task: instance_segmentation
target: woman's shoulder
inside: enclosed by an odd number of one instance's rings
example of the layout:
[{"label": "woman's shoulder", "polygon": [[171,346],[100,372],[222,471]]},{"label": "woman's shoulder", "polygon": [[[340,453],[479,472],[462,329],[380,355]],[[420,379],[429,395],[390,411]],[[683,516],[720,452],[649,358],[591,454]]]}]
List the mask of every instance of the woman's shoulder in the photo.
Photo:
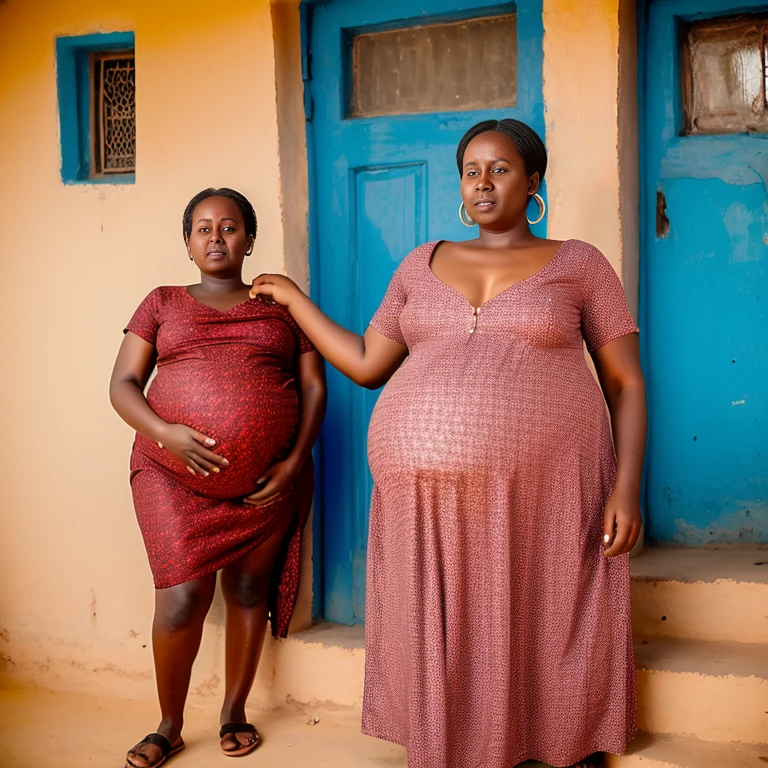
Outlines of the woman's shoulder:
[{"label": "woman's shoulder", "polygon": [[412,249],[403,259],[396,270],[396,274],[404,275],[408,276],[423,268],[425,264],[429,264],[432,255],[437,246],[444,241],[431,241],[419,245]]},{"label": "woman's shoulder", "polygon": [[605,260],[605,256],[597,247],[590,243],[579,239],[568,239],[563,241],[560,247],[562,254],[568,254],[572,259],[586,263],[596,260]]},{"label": "woman's shoulder", "polygon": [[187,285],[163,285],[155,288],[150,291],[145,298],[145,301],[152,300],[163,303],[169,300],[177,298],[187,291]]}]

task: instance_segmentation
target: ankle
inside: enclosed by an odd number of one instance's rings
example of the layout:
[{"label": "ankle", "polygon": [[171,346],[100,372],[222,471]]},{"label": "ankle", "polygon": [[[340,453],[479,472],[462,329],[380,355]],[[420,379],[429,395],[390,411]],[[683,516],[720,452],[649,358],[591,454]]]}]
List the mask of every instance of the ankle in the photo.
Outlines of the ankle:
[{"label": "ankle", "polygon": [[225,703],[221,710],[220,723],[221,724],[232,722],[247,722],[244,705],[236,704],[229,705]]},{"label": "ankle", "polygon": [[170,740],[172,744],[180,738],[183,725],[183,720],[177,720],[169,718],[164,718],[160,723],[156,732],[161,734]]}]

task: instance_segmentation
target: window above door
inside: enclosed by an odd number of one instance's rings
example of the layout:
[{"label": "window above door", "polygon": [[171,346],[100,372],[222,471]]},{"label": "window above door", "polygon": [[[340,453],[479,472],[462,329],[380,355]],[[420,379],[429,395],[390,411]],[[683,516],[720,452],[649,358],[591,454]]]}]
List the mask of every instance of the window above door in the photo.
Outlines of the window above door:
[{"label": "window above door", "polygon": [[517,85],[518,53],[516,12],[443,23],[425,24],[381,31],[359,30],[349,35],[347,116],[352,118],[435,112],[450,112],[513,107],[517,105]]}]

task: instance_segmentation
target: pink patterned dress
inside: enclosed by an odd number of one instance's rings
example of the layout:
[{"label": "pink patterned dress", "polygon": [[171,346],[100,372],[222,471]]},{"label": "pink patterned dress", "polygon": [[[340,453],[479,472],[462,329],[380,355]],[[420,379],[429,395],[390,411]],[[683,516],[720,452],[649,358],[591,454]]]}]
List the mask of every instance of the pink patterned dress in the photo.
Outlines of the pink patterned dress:
[{"label": "pink patterned dress", "polygon": [[615,481],[615,455],[604,398],[584,359],[583,342],[591,351],[621,336],[637,332],[618,277],[600,251],[582,241],[566,241],[547,266],[488,301],[476,312],[465,297],[436,277],[429,266],[435,242],[418,247],[401,263],[371,324],[384,335],[408,347],[409,357],[385,387],[374,410],[369,430],[369,460],[375,484],[370,518],[363,732],[407,747],[409,768],[510,768],[531,758],[557,766],[569,765],[596,751],[622,752],[635,731],[635,673],[631,632],[628,555],[609,560],[603,556],[602,513]]}]

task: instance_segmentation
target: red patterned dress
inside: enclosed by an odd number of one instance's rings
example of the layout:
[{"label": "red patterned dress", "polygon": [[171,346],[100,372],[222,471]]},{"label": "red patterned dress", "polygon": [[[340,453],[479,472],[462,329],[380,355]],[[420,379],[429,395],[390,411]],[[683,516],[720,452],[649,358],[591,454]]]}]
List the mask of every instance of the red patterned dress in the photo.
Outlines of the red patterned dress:
[{"label": "red patterned dress", "polygon": [[384,389],[374,409],[369,430],[369,461],[375,482],[369,531],[363,732],[407,746],[409,768],[507,768],[532,759],[558,766],[569,765],[596,751],[622,752],[635,731],[635,677],[630,616],[628,555],[608,560],[603,555],[603,509],[615,482],[615,454],[603,396],[584,359],[583,343],[593,350],[618,337],[636,332],[619,280],[607,260],[591,245],[575,240],[565,242],[547,266],[474,309],[464,296],[437,278],[429,266],[435,243],[419,246],[401,263],[371,324],[384,335],[408,347],[409,356]]},{"label": "red patterned dress", "polygon": [[[168,286],[154,289],[137,308],[126,329],[152,344],[157,350],[157,373],[146,394],[149,405],[165,422],[185,424],[217,440],[214,450],[229,460],[229,466],[206,477],[192,476],[180,460],[145,437],[137,433],[131,458],[131,484],[134,503],[156,588],[165,588],[215,572],[255,547],[271,535],[285,515],[298,515],[295,489],[263,507],[248,506],[242,499],[256,490],[256,481],[272,463],[289,455],[298,426],[299,406],[296,369],[298,355],[313,349],[286,309],[263,299],[248,300],[223,312],[196,301],[183,286]],[[273,634],[286,635],[297,594],[302,530],[298,522],[291,530],[285,558],[277,564],[280,571],[271,607]]]}]

